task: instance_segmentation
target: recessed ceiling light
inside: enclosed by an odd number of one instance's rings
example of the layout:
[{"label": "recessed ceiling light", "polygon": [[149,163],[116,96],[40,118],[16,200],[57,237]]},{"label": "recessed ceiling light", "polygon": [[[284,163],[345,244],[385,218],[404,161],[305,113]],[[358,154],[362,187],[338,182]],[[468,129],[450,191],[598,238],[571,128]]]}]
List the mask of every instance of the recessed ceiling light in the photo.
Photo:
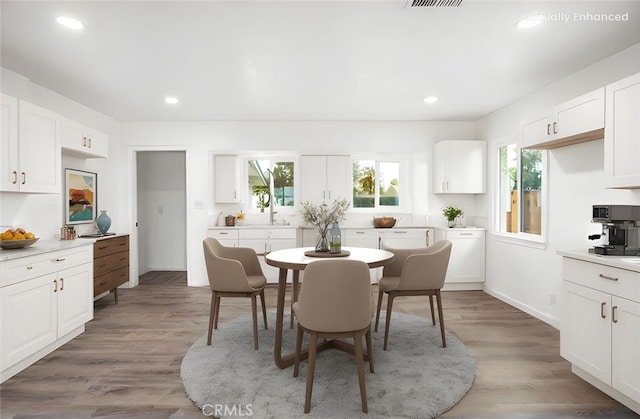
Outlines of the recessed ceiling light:
[{"label": "recessed ceiling light", "polygon": [[424,100],[425,103],[434,103],[438,101],[438,97],[432,96],[428,96],[430,97],[426,97]]},{"label": "recessed ceiling light", "polygon": [[543,20],[541,15],[537,14],[531,14],[533,15],[529,15],[518,22],[517,26],[521,29],[526,29],[534,27],[540,24]]},{"label": "recessed ceiling light", "polygon": [[76,30],[80,30],[84,28],[85,27],[83,23],[78,20],[74,18],[63,16],[61,16],[56,19],[58,23],[70,29]]},{"label": "recessed ceiling light", "polygon": [[180,101],[175,97],[171,96],[167,96],[166,98],[165,96],[165,102],[168,104],[176,104]]}]

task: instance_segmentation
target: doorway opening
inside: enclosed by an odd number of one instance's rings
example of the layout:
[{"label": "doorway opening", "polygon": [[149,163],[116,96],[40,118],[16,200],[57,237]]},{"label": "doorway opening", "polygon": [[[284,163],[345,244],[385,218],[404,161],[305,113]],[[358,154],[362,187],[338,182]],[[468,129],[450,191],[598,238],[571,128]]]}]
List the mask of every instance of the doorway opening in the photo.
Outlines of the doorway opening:
[{"label": "doorway opening", "polygon": [[136,180],[135,187],[135,222],[137,241],[138,278],[141,282],[148,278],[153,278],[155,282],[160,278],[173,278],[177,275],[182,276],[186,286],[187,259],[186,150],[156,150],[144,151],[138,150],[135,154]]}]

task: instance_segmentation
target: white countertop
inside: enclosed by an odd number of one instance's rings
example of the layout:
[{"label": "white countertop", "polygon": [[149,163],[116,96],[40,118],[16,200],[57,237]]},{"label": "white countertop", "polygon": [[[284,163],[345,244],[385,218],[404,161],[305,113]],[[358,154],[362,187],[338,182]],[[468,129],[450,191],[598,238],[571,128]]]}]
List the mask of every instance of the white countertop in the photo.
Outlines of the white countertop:
[{"label": "white countertop", "polygon": [[592,253],[590,253],[586,250],[579,250],[557,251],[557,254],[562,256],[589,262],[596,263],[617,268],[638,272],[640,272],[640,257],[636,256],[611,256],[599,255]]},{"label": "white countertop", "polygon": [[95,238],[78,238],[74,240],[44,239],[39,240],[31,246],[21,249],[0,249],[0,262],[19,258],[32,256],[44,253],[72,248],[87,245],[93,245],[96,241],[104,239],[116,237],[129,234],[117,234]]}]

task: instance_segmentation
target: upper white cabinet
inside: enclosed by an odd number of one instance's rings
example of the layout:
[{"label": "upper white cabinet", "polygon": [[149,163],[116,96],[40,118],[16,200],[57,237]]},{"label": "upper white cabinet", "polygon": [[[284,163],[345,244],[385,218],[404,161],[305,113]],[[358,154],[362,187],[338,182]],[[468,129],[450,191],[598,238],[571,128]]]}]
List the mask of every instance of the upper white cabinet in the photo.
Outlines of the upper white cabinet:
[{"label": "upper white cabinet", "polygon": [[108,156],[108,135],[104,133],[80,123],[64,117],[62,119],[62,134],[61,147],[72,154],[76,154],[82,157],[93,158],[95,157],[100,158]]},{"label": "upper white cabinet", "polygon": [[301,193],[302,201],[308,201],[317,203],[342,198],[349,199],[352,194],[351,187],[352,171],[351,156],[335,155],[305,155],[301,157],[300,165],[301,173]]},{"label": "upper white cabinet", "polygon": [[606,124],[604,142],[604,161],[605,185],[609,188],[640,188],[640,73],[636,74],[606,86]]},{"label": "upper white cabinet", "polygon": [[240,201],[240,160],[238,156],[232,155],[216,155],[214,165],[215,203],[236,203]]},{"label": "upper white cabinet", "polygon": [[[1,171],[0,190],[5,191],[43,193],[61,193],[60,115],[22,100],[18,101],[17,112],[18,116],[15,120],[16,108],[16,100],[3,95],[2,100],[2,117],[3,123],[1,143],[1,149],[2,153],[0,167]],[[5,128],[5,118],[8,123]],[[15,129],[17,123],[17,136]]]},{"label": "upper white cabinet", "polygon": [[486,192],[486,172],[485,168],[486,154],[486,143],[482,141],[466,141],[442,141],[434,145],[434,193],[443,193],[474,194]]},{"label": "upper white cabinet", "polygon": [[561,104],[522,124],[522,147],[529,148],[549,149],[603,138],[605,99],[605,91],[603,87]]}]

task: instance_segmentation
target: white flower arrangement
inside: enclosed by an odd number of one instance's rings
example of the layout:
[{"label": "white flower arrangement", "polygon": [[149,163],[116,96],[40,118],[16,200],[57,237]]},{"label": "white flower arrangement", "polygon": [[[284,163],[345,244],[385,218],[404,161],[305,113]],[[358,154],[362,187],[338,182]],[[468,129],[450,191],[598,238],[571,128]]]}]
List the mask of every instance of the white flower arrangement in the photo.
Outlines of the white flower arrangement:
[{"label": "white flower arrangement", "polygon": [[308,201],[302,203],[302,208],[301,213],[304,223],[315,226],[322,237],[326,237],[328,230],[333,223],[339,223],[346,219],[345,214],[351,203],[345,199],[339,199],[334,201],[331,205],[324,203],[317,205]]}]

